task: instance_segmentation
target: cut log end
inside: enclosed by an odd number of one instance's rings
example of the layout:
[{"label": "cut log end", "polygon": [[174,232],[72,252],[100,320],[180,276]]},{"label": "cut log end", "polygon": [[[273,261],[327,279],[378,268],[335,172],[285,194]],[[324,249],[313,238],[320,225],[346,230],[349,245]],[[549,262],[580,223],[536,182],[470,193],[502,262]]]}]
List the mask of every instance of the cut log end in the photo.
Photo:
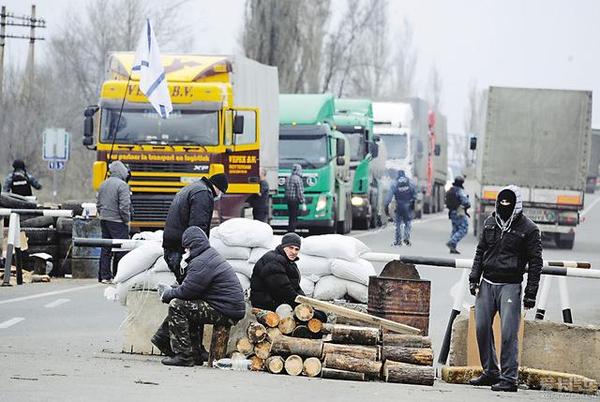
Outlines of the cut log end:
[{"label": "cut log end", "polygon": [[287,304],[280,304],[275,311],[280,318],[280,319],[284,319],[284,318],[293,316],[294,309],[289,305]]},{"label": "cut log end", "polygon": [[251,361],[251,370],[256,371],[264,371],[264,360],[256,356],[252,356],[249,358]]},{"label": "cut log end", "polygon": [[254,347],[254,352],[256,356],[262,359],[266,359],[270,356],[271,352],[271,343],[267,341],[257,343]]},{"label": "cut log end", "polygon": [[295,320],[292,316],[288,316],[280,321],[278,327],[282,334],[287,335],[291,334],[294,330],[296,326],[296,324]]},{"label": "cut log end", "polygon": [[323,326],[323,322],[316,318],[313,318],[308,321],[307,326],[310,332],[317,334],[321,333]]},{"label": "cut log end", "polygon": [[301,374],[304,367],[303,362],[301,357],[297,355],[290,355],[285,361],[284,366],[286,373],[292,376],[297,376]]},{"label": "cut log end", "polygon": [[247,332],[247,336],[251,343],[255,344],[261,342],[265,339],[267,335],[267,331],[264,325],[257,322],[252,322],[248,325]]},{"label": "cut log end", "polygon": [[321,361],[317,358],[313,357],[314,358],[309,358],[304,361],[303,368],[303,374],[309,377],[315,377],[319,375],[321,371],[322,367]]},{"label": "cut log end", "polygon": [[307,304],[302,303],[297,305],[294,309],[294,313],[298,320],[305,322],[308,321],[313,318],[314,314],[314,308],[311,306]]},{"label": "cut log end", "polygon": [[237,351],[245,356],[248,356],[253,353],[254,346],[247,337],[242,337],[244,338],[241,338],[237,341],[236,346]]},{"label": "cut log end", "polygon": [[314,334],[310,331],[306,325],[298,325],[294,330],[292,333],[293,338],[294,337],[301,338],[313,338],[315,334]]},{"label": "cut log end", "polygon": [[265,360],[265,361],[264,365],[267,370],[268,371],[273,374],[278,374],[282,372],[284,368],[284,359],[280,356],[272,356]]},{"label": "cut log end", "polygon": [[273,328],[278,326],[280,319],[280,317],[274,312],[266,310],[259,310],[253,309],[253,313],[257,319],[257,321],[263,325],[268,328]]},{"label": "cut log end", "polygon": [[267,328],[268,338],[271,343],[273,342],[273,340],[282,335],[280,330],[278,329],[280,328]]}]

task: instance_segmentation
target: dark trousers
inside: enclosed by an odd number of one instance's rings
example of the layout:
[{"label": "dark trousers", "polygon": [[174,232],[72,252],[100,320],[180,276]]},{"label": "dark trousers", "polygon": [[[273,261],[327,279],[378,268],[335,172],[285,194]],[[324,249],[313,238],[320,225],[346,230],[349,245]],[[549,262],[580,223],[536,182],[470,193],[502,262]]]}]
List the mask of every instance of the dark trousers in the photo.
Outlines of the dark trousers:
[{"label": "dark trousers", "polygon": [[164,258],[166,263],[169,268],[174,274],[178,283],[180,284],[183,282],[184,276],[181,270],[182,250],[176,250],[170,249],[164,248]]},{"label": "dark trousers", "polygon": [[264,209],[258,209],[255,207],[252,212],[253,214],[253,219],[256,220],[267,223],[268,219],[268,210]]},{"label": "dark trousers", "polygon": [[[481,363],[486,375],[492,377],[500,378],[516,385],[518,377],[518,334],[521,316],[521,284],[502,284],[494,285],[482,280],[475,304],[476,334]],[[498,367],[492,325],[496,312],[500,313],[501,329],[501,374]]]},{"label": "dark trousers", "polygon": [[289,200],[287,201],[288,211],[288,218],[289,216],[288,225],[288,232],[295,232],[297,224],[299,212],[299,201],[295,200]]},{"label": "dark trousers", "polygon": [[[127,253],[125,252],[115,252],[112,261],[112,274],[111,271],[111,258],[112,256],[111,247],[102,247],[99,264],[98,280],[109,280],[116,275],[119,260]],[[101,230],[103,239],[129,239],[129,230],[128,225],[122,222],[116,222],[101,220]]]}]

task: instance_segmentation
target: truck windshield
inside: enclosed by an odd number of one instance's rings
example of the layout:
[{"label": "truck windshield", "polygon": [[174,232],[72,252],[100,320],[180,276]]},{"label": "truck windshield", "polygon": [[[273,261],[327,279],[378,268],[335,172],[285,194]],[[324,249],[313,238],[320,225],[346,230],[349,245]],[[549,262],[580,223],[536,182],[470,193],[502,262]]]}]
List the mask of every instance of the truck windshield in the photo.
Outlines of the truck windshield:
[{"label": "truck windshield", "polygon": [[280,168],[291,168],[293,164],[299,164],[304,168],[314,169],[324,166],[328,161],[328,157],[327,137],[324,135],[304,135],[300,136],[288,136],[280,137],[279,146],[279,164]]},{"label": "truck windshield", "polygon": [[119,122],[118,131],[116,126],[119,119],[119,109],[102,109],[101,141],[111,142],[116,131],[115,143],[126,144],[140,144],[149,143],[172,144],[215,145],[219,144],[218,125],[218,116],[216,111],[180,110],[173,110],[168,119],[161,119],[153,109],[124,109]]},{"label": "truck windshield", "polygon": [[407,156],[407,134],[381,134],[381,138],[382,138],[387,150],[388,159],[405,159]]},{"label": "truck windshield", "polygon": [[363,160],[366,155],[366,149],[365,134],[361,132],[346,132],[342,130],[342,131],[347,138],[349,142],[350,148],[350,161],[359,161]]}]

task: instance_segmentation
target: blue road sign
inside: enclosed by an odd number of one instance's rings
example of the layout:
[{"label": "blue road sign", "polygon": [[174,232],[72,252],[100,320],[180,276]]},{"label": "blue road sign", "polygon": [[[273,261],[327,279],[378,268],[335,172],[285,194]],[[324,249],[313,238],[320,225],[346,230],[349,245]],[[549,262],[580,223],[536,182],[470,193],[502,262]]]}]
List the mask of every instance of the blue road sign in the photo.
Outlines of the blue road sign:
[{"label": "blue road sign", "polygon": [[49,161],[48,164],[48,168],[51,170],[63,170],[65,167],[65,162],[63,161]]}]

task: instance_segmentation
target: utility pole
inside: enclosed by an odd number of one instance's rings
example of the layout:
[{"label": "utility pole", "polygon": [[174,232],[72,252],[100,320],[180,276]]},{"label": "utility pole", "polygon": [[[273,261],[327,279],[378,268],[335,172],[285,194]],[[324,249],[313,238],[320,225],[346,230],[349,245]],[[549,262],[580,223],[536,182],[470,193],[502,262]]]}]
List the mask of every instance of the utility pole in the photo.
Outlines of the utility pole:
[{"label": "utility pole", "polygon": [[[34,76],[34,45],[36,40],[45,40],[45,37],[35,37],[35,28],[46,28],[46,24],[44,19],[36,17],[36,6],[32,5],[30,16],[18,16],[13,13],[7,12],[5,6],[1,6],[0,21],[0,99],[2,95],[3,83],[3,66],[5,42],[5,38],[20,39],[24,39],[29,40],[29,48],[27,64],[27,74],[28,84],[27,82],[28,95],[31,96],[32,92]],[[25,27],[30,29],[29,36],[23,35],[12,35],[6,33],[6,26]]]}]

